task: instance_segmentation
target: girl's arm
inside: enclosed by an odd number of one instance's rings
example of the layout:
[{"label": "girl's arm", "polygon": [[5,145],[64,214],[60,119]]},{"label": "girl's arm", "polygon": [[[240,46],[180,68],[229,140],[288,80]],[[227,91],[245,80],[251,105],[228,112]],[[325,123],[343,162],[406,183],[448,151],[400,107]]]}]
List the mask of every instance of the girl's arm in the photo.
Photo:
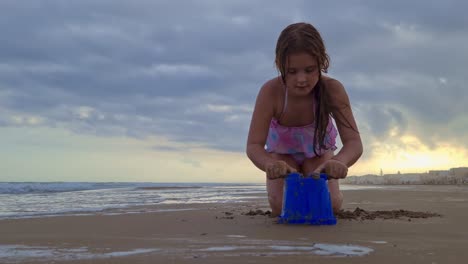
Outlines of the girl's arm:
[{"label": "girl's arm", "polygon": [[362,155],[363,149],[362,142],[360,136],[350,104],[349,98],[343,86],[338,80],[330,79],[326,83],[332,108],[332,114],[335,120],[343,146],[341,149],[332,159],[337,160],[343,163],[348,167],[352,166],[360,157]]},{"label": "girl's arm", "polygon": [[266,164],[271,163],[275,161],[265,150],[264,148],[268,134],[270,122],[274,115],[275,111],[274,104],[275,100],[274,95],[274,88],[273,79],[263,85],[258,94],[256,100],[255,107],[253,112],[248,135],[246,150],[247,155],[251,161],[255,164],[255,166],[264,171],[266,170]]}]

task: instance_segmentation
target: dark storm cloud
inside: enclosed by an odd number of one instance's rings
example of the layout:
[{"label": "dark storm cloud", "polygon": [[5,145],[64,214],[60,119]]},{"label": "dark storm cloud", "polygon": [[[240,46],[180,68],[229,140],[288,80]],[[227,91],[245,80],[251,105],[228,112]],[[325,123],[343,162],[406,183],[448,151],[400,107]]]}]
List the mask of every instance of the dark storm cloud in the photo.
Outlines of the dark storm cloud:
[{"label": "dark storm cloud", "polygon": [[[468,97],[465,89],[468,55],[466,44],[468,23],[463,14],[468,5],[462,1],[411,1],[365,1],[314,3],[301,0],[276,4],[266,1],[1,1],[0,6],[0,31],[3,36],[0,48],[0,125],[37,125],[36,118],[44,125],[65,127],[77,133],[89,133],[103,136],[120,135],[140,138],[156,135],[183,142],[196,143],[218,149],[242,151],[256,94],[263,82],[277,74],[273,66],[275,41],[281,29],[289,23],[304,20],[315,24],[322,34],[332,59],[330,73],[344,83],[352,100],[360,109],[358,118],[371,138],[383,140],[390,129],[398,125],[400,133],[413,132],[424,142],[430,142],[436,136],[444,134],[446,138],[463,136],[465,126],[451,120],[461,120]],[[418,120],[424,127],[414,127],[412,120]],[[440,126],[451,123],[453,129],[445,127],[442,134]]]}]

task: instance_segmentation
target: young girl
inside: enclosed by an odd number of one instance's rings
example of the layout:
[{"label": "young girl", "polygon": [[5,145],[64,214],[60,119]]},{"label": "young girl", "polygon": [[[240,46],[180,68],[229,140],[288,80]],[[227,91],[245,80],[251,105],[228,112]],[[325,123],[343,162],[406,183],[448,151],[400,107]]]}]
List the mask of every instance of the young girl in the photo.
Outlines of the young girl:
[{"label": "young girl", "polygon": [[[268,199],[274,216],[281,214],[282,207],[284,176],[291,172],[299,172],[306,175],[316,172],[325,172],[332,178],[328,182],[333,208],[337,212],[341,207],[343,197],[339,187],[338,179],[346,177],[348,168],[358,160],[364,150],[351,108],[348,96],[342,84],[338,81],[322,74],[327,72],[329,60],[323,41],[319,33],[312,25],[305,23],[297,23],[288,26],[281,33],[277,41],[275,65],[281,75],[266,82],[261,89],[258,94],[250,126],[247,143],[247,155],[258,168],[266,172]],[[335,155],[335,141],[338,131],[343,145],[342,149]],[[337,128],[333,125],[332,118],[334,118]]]}]

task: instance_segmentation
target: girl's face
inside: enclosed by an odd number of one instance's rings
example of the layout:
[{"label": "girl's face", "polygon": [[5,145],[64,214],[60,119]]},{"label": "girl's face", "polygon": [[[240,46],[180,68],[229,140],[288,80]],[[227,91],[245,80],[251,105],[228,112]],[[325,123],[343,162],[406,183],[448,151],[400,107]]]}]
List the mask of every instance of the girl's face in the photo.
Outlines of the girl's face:
[{"label": "girl's face", "polygon": [[289,55],[286,65],[286,85],[289,94],[299,96],[304,96],[309,95],[317,83],[319,79],[319,70],[318,66],[317,61],[314,57],[307,53],[303,52],[295,53]]}]

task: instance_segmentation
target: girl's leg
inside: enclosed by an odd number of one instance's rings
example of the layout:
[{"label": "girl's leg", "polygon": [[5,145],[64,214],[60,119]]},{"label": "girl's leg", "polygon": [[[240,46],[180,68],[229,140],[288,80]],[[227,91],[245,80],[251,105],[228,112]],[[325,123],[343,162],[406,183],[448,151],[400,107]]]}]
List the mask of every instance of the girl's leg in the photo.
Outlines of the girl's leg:
[{"label": "girl's leg", "polygon": [[[328,186],[330,193],[333,210],[336,212],[340,210],[342,205],[343,200],[343,196],[339,188],[339,183],[337,179],[329,179],[328,182]],[[320,157],[309,158],[305,160],[302,166],[303,171],[305,175],[312,173],[323,163],[327,160],[332,158],[334,154],[331,150]]]},{"label": "girl's leg", "polygon": [[[271,180],[267,178],[266,184],[268,196],[268,199],[272,213],[271,216],[277,216],[281,214],[283,198],[283,193],[284,179],[279,179]],[[282,160],[284,161],[294,168],[299,171],[300,169],[296,161],[290,155],[282,154],[271,153],[272,157],[277,160]]]},{"label": "girl's leg", "polygon": [[332,205],[334,212],[336,212],[340,211],[342,206],[343,200],[343,195],[339,187],[339,180],[337,179],[332,179],[328,180],[328,185],[330,193]]}]

